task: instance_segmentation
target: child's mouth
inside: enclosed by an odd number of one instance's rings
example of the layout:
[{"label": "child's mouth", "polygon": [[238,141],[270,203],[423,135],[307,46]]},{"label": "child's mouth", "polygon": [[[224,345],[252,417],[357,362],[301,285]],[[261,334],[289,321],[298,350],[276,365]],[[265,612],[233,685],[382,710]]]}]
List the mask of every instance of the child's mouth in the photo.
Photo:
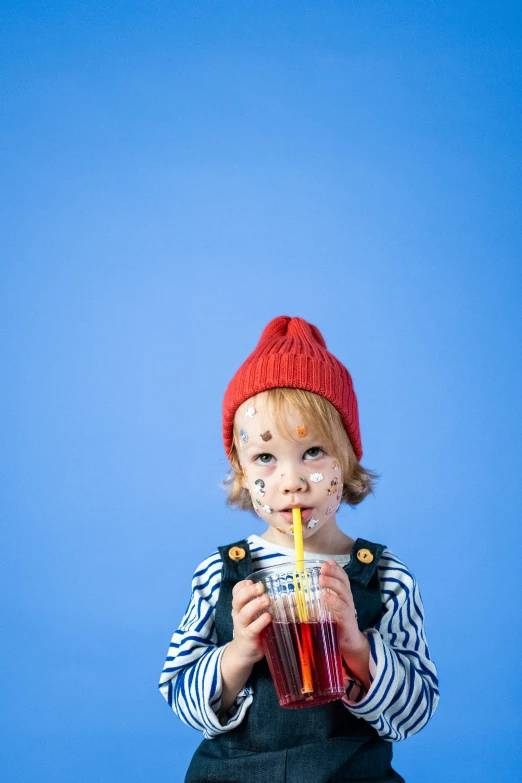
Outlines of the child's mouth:
[{"label": "child's mouth", "polygon": [[[301,518],[304,523],[308,522],[312,518],[313,509],[310,507],[302,507],[301,510]],[[280,512],[283,519],[287,522],[291,524],[293,522],[292,511],[291,509],[287,509]]]}]

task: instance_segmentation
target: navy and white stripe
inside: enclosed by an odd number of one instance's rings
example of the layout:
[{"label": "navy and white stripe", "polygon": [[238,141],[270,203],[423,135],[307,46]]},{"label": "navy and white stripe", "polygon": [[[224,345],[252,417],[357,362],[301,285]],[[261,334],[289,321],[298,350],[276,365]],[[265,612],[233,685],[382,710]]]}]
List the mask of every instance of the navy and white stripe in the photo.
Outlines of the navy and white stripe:
[{"label": "navy and white stripe", "polygon": [[[370,644],[370,672],[371,686],[368,692],[355,680],[346,677],[346,695],[343,702],[349,711],[371,724],[384,740],[399,741],[419,731],[427,722],[435,710],[439,698],[436,670],[430,658],[424,632],[423,607],[415,579],[403,563],[389,551],[385,549],[378,566],[384,614],[376,627],[365,631]],[[173,635],[160,681],[160,691],[181,720],[199,730],[208,738],[229,731],[241,723],[254,697],[250,680],[240,693],[223,723],[218,718],[222,686],[219,663],[225,647],[218,647],[214,618],[221,580],[222,562],[217,551],[201,563],[193,577],[190,603],[178,629]],[[278,548],[253,534],[248,540],[251,550],[254,570],[281,563],[293,557],[293,549]],[[349,555],[318,555],[305,553],[305,559],[334,559],[343,565],[349,561]]]}]

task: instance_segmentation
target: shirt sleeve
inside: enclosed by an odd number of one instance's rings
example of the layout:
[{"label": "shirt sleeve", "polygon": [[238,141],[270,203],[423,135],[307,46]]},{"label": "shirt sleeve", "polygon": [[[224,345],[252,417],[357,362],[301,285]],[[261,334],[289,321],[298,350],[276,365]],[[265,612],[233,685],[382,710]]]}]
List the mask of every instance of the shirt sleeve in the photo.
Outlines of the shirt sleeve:
[{"label": "shirt sleeve", "polygon": [[348,674],[345,680],[346,694],[342,701],[352,714],[373,726],[381,738],[390,741],[400,741],[420,731],[426,724],[434,712],[439,700],[438,681],[435,667],[430,657],[424,630],[424,610],[416,580],[404,564],[389,551],[385,549],[378,566],[383,608],[383,614],[376,626],[365,631],[370,647],[370,688],[367,692],[359,682]]},{"label": "shirt sleeve", "polygon": [[183,722],[203,732],[205,738],[211,738],[231,730],[241,723],[253,699],[253,690],[249,681],[238,695],[233,705],[221,722],[218,716],[221,702],[222,684],[220,662],[226,645],[217,646],[217,635],[215,627],[215,613],[221,581],[222,563],[219,553],[215,553],[205,560],[194,573],[190,601],[179,627],[173,634],[159,684],[160,691],[173,710]]}]

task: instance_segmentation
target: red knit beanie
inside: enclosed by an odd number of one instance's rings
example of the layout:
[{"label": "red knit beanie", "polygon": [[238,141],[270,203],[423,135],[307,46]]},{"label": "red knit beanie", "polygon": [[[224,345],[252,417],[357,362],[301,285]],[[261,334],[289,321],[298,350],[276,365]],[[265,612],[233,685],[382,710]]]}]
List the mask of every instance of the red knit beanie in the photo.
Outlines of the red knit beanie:
[{"label": "red knit beanie", "polygon": [[236,410],[243,402],[258,393],[272,388],[285,387],[304,389],[320,395],[330,401],[340,414],[357,459],[361,460],[362,454],[357,402],[351,377],[347,369],[327,350],[325,342],[317,327],[300,318],[281,316],[272,320],[265,328],[256,348],[236,372],[225,393],[223,404],[223,437],[227,455],[230,455],[233,442],[233,421]]}]

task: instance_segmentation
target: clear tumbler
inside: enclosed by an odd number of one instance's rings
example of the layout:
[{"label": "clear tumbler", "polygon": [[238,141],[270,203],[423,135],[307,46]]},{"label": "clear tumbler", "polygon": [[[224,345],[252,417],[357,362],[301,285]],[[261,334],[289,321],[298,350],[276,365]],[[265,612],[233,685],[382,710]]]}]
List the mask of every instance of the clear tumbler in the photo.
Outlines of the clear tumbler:
[{"label": "clear tumbler", "polygon": [[270,599],[269,611],[273,619],[264,632],[263,647],[275,686],[280,705],[287,708],[299,708],[320,705],[339,699],[344,695],[342,662],[339,650],[336,620],[324,598],[325,590],[319,584],[321,561],[306,561],[297,565],[291,562],[259,570],[247,577],[255,583],[262,582]]}]

